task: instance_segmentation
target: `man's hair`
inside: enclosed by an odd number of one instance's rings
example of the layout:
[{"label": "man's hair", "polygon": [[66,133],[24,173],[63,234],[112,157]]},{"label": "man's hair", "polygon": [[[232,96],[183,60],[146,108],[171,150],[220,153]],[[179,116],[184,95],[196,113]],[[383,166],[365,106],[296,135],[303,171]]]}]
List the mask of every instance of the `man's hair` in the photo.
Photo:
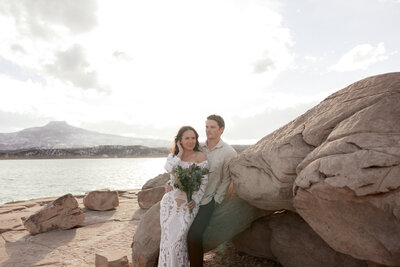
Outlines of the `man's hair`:
[{"label": "man's hair", "polygon": [[225,127],[225,123],[223,118],[221,116],[214,114],[213,115],[209,115],[207,118],[207,120],[212,120],[216,121],[219,127],[219,128],[224,127]]}]

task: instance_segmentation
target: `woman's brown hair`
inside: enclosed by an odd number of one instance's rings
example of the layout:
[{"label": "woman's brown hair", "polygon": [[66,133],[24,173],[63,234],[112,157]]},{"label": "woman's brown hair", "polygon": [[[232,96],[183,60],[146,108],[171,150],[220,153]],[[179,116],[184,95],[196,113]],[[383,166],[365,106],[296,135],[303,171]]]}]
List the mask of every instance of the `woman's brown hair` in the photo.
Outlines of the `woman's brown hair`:
[{"label": "woman's brown hair", "polygon": [[193,131],[195,133],[196,139],[196,144],[194,148],[194,151],[200,151],[199,147],[200,147],[198,139],[199,136],[197,132],[193,127],[189,126],[182,126],[175,137],[173,146],[171,152],[172,154],[177,155],[179,151],[177,144],[178,142],[182,140],[183,133],[189,130]]}]

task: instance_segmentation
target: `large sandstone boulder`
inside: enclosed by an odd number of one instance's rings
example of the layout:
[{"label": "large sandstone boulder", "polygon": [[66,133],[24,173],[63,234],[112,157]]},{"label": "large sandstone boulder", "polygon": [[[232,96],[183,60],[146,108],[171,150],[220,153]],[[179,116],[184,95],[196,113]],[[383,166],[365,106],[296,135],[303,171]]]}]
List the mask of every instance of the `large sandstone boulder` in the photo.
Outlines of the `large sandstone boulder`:
[{"label": "large sandstone boulder", "polygon": [[166,173],[158,175],[154,178],[149,180],[143,185],[142,189],[138,194],[138,198],[139,206],[143,209],[148,209],[161,200],[165,192],[165,186],[167,182],[170,178],[170,174]]},{"label": "large sandstone boulder", "polygon": [[79,207],[77,201],[70,193],[59,198],[48,204],[40,210],[26,219],[27,220],[23,220],[25,228],[33,235],[53,230],[60,229],[64,230],[72,228],[82,223],[85,219],[85,215]]},{"label": "large sandstone boulder", "polygon": [[119,202],[118,193],[117,191],[103,190],[96,190],[88,193],[86,195],[83,200],[84,206],[87,208],[92,210],[103,211],[114,209],[119,206]]},{"label": "large sandstone boulder", "polygon": [[159,246],[161,237],[160,214],[160,203],[158,203],[149,209],[141,219],[139,224],[136,230],[133,238],[132,247],[132,261],[134,266],[139,267],[150,267],[157,266],[158,257],[159,251]]},{"label": "large sandstone boulder", "polygon": [[369,262],[356,259],[350,256],[336,251],[327,245],[300,216],[295,213],[289,212],[272,216],[268,226],[271,230],[271,240],[270,245],[273,253],[281,264],[286,267],[293,267],[306,266],[310,267],[329,266],[363,267],[380,266]]},{"label": "large sandstone boulder", "polygon": [[132,267],[132,264],[129,263],[127,256],[125,256],[119,259],[112,261],[107,261],[109,260],[105,257],[101,255],[97,254],[95,254],[95,267]]},{"label": "large sandstone boulder", "polygon": [[159,186],[161,187],[157,187],[143,190],[139,191],[138,196],[138,203],[140,207],[140,208],[145,209],[151,208],[152,206],[161,200],[165,192],[165,186]]},{"label": "large sandstone boulder", "polygon": [[[262,209],[271,210],[288,209],[293,211],[293,196],[292,187],[297,175],[296,169],[306,156],[326,141],[332,130],[349,117],[357,118],[360,111],[373,105],[384,98],[389,99],[393,96],[398,95],[400,73],[391,73],[367,78],[338,92],[286,125],[263,138],[258,143],[242,152],[240,156],[233,160],[230,165],[230,173],[235,185],[235,189],[239,196],[254,205]],[[397,96],[386,109],[394,108],[398,102]],[[372,141],[377,144],[384,141],[376,134]],[[390,138],[392,144],[397,140],[394,133]],[[396,119],[392,116],[391,123],[396,124]],[[352,126],[343,123],[343,128]]]},{"label": "large sandstone boulder", "polygon": [[305,266],[309,267],[330,266],[360,266],[370,266],[378,266],[371,263],[353,258],[350,256],[337,252],[328,246],[311,228],[300,216],[292,212],[282,212],[263,217],[253,222],[249,228],[236,236],[233,240],[236,249],[251,255],[270,259],[278,261],[285,267],[296,267]]},{"label": "large sandstone boulder", "polygon": [[255,221],[244,231],[235,236],[232,241],[234,245],[237,250],[253,256],[277,260],[272,251],[270,244],[271,240],[272,232],[269,226],[269,223],[271,219],[271,216],[265,216],[260,218]]},{"label": "large sandstone boulder", "polygon": [[400,72],[368,78],[352,85],[336,93],[320,104],[326,110],[331,110],[325,116],[340,116],[342,109],[357,109],[350,114],[346,111],[346,117],[336,123],[334,128],[325,139],[313,152],[309,154],[297,168],[298,176],[295,182],[295,206],[298,212],[310,225],[331,247],[340,252],[349,254],[356,258],[363,259],[391,266],[400,266]]},{"label": "large sandstone boulder", "polygon": [[142,190],[144,190],[157,187],[161,187],[165,185],[170,178],[170,174],[168,173],[162,173],[164,174],[159,174],[159,175],[149,180],[142,186]]},{"label": "large sandstone boulder", "polygon": [[296,177],[296,167],[314,148],[314,146],[305,142],[302,134],[305,128],[307,113],[287,125],[266,136],[257,143],[244,151],[230,162],[229,167],[230,175],[234,183],[235,190],[239,197],[247,201],[251,204],[261,209],[273,211],[283,209],[294,210],[293,203],[293,194],[292,190],[294,181]]},{"label": "large sandstone boulder", "polygon": [[[250,226],[251,222],[264,215],[268,214],[248,204],[244,201],[237,197],[233,197],[225,202],[218,208],[215,211],[209,225],[204,234],[204,249],[207,251],[216,247],[220,244],[232,238],[237,234]],[[149,209],[142,218],[133,238],[132,249],[132,255],[133,265],[142,267],[147,266],[155,266],[157,263],[157,259],[159,251],[159,245],[161,234],[159,211],[161,205],[158,203]]]},{"label": "large sandstone boulder", "polygon": [[296,210],[324,241],[335,250],[358,258],[392,266],[400,265],[400,136],[400,73],[389,73],[367,78],[351,85],[327,98],[321,103],[286,125],[266,136],[231,162],[230,171],[238,196],[259,208],[266,210]]},{"label": "large sandstone boulder", "polygon": [[234,236],[243,231],[250,226],[253,221],[270,213],[270,212],[263,211],[249,204],[236,196],[232,196],[231,198],[223,202],[220,207],[216,208],[213,214],[209,224],[204,233],[203,245],[205,250],[208,251],[213,249],[225,242],[232,239]]}]

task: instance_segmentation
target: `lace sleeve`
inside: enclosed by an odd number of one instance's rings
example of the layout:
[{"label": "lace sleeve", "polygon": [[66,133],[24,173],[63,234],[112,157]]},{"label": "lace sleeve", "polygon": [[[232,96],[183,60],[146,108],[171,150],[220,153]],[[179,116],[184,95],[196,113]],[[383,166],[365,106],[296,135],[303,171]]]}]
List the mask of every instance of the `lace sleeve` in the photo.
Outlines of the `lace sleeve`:
[{"label": "lace sleeve", "polygon": [[165,169],[168,173],[172,173],[174,168],[178,165],[181,160],[180,158],[172,154],[169,154],[167,158],[167,160],[164,167]]},{"label": "lace sleeve", "polygon": [[[208,182],[208,175],[205,175],[202,179],[201,183],[200,188],[199,190],[193,193],[192,198],[195,202],[197,206],[200,202],[205,192],[206,187]],[[206,161],[203,162],[198,165],[202,168],[208,168],[208,162]]]}]

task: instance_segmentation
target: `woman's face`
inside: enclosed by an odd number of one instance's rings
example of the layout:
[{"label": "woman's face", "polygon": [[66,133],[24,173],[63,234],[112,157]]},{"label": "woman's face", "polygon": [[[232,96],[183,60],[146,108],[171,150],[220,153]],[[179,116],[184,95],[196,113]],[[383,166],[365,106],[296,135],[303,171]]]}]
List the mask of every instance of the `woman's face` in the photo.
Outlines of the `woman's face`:
[{"label": "woman's face", "polygon": [[193,150],[196,144],[196,136],[193,130],[188,130],[183,133],[181,141],[182,147],[187,150]]}]

